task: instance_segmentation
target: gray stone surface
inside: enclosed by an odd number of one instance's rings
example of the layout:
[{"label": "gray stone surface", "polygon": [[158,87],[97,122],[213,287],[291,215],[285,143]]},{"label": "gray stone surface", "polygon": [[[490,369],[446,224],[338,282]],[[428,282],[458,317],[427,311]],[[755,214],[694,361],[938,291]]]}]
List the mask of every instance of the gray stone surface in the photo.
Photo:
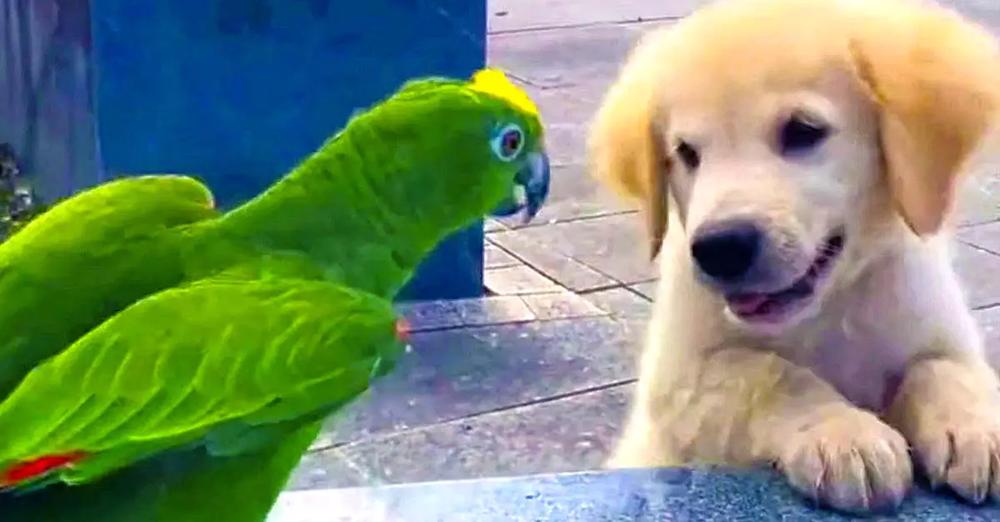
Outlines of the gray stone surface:
[{"label": "gray stone surface", "polygon": [[541,244],[537,241],[538,232],[525,230],[514,232],[507,231],[490,234],[490,241],[502,246],[503,248],[518,252],[519,256],[537,270],[541,271],[570,290],[578,292],[614,286],[619,282],[582,262],[569,256],[564,252],[551,248],[551,245]]},{"label": "gray stone surface", "polygon": [[[320,471],[332,466],[367,470],[366,482],[357,485],[400,483],[485,476],[505,476],[529,473],[577,471],[599,468],[607,455],[624,414],[631,385],[615,385],[583,393],[578,393],[561,400],[545,400],[514,409],[451,421],[365,440],[340,447],[333,452],[321,451],[311,452],[303,462],[291,485],[293,489],[320,487]],[[343,485],[343,478],[337,477],[330,484]]]},{"label": "gray stone surface", "polygon": [[655,294],[657,286],[657,281],[650,281],[636,284],[631,286],[632,289],[642,295],[651,300],[655,298]]},{"label": "gray stone surface", "polygon": [[627,288],[619,287],[587,294],[584,298],[616,317],[630,318],[644,320],[648,318],[650,314],[651,304],[649,300],[637,292]]},{"label": "gray stone surface", "polygon": [[974,308],[978,308],[1000,303],[1000,256],[991,253],[975,247],[959,243],[955,253],[954,265],[965,288],[969,304]]},{"label": "gray stone surface", "polygon": [[496,219],[486,219],[484,225],[484,231],[488,233],[493,231],[504,230],[507,228],[502,222]]},{"label": "gray stone surface", "polygon": [[489,30],[493,32],[518,31],[556,27],[575,26],[599,23],[615,23],[664,18],[675,18],[687,14],[697,6],[704,3],[704,0],[673,0],[668,2],[652,0],[619,0],[612,2],[605,0],[550,0],[545,2],[543,10],[539,8],[539,2],[532,0],[492,0],[490,4]]},{"label": "gray stone surface", "polygon": [[484,247],[484,269],[501,268],[520,265],[520,261],[501,248],[487,242]]},{"label": "gray stone surface", "polygon": [[[484,282],[487,289],[491,292],[501,295],[519,295],[552,292],[562,289],[551,279],[529,266],[521,265],[486,270],[484,274]],[[523,252],[517,253],[523,256]]]},{"label": "gray stone surface", "polygon": [[1000,256],[1000,222],[994,222],[965,228],[961,229],[958,236],[961,240]]},{"label": "gray stone surface", "polygon": [[571,292],[558,289],[554,292],[519,295],[495,295],[477,299],[465,299],[446,301],[409,302],[398,305],[396,309],[408,319],[410,332],[420,332],[463,327],[488,326],[522,322],[561,319],[568,319],[603,315],[602,310],[593,306],[580,296]]},{"label": "gray stone surface", "polygon": [[963,185],[961,195],[961,203],[958,214],[958,224],[967,226],[993,222],[1000,220],[1000,162],[993,162],[975,166],[977,175]]},{"label": "gray stone surface", "polygon": [[565,319],[600,316],[606,314],[603,310],[595,306],[587,300],[576,294],[567,291],[558,293],[526,295],[521,298],[538,320],[548,320]]},{"label": "gray stone surface", "polygon": [[507,248],[516,248],[520,257],[553,278],[559,280],[563,267],[550,263],[553,253],[558,253],[620,283],[628,284],[647,281],[656,277],[655,265],[649,261],[646,252],[646,240],[639,220],[632,214],[622,214],[537,227],[490,233],[490,240]]},{"label": "gray stone surface", "polygon": [[562,219],[606,212],[608,207],[615,208],[613,197],[597,189],[597,183],[587,175],[583,166],[586,162],[584,151],[587,126],[627,52],[646,28],[645,24],[584,27],[571,31],[549,31],[493,36],[490,41],[490,63],[506,70],[519,79],[538,105],[546,127],[546,139],[554,166],[551,208],[544,209],[539,221],[543,223],[553,218]]},{"label": "gray stone surface", "polygon": [[986,309],[975,311],[974,314],[982,330],[987,357],[991,363],[996,368],[1000,368],[1000,305]]},{"label": "gray stone surface", "polygon": [[639,324],[606,317],[587,317],[574,319],[508,324],[487,327],[454,329],[419,333],[412,337],[412,350],[403,357],[394,372],[375,383],[370,392],[331,420],[329,427],[314,444],[314,448],[328,448],[380,434],[414,428],[551,399],[631,378],[635,371],[632,354]]},{"label": "gray stone surface", "polygon": [[[376,488],[363,488],[316,492],[294,492],[281,500],[268,522],[371,521],[404,520],[408,522],[536,522],[659,521],[674,522],[840,521],[848,518],[814,506],[796,495],[778,474],[769,470],[740,471],[707,468],[694,470],[678,469],[622,470],[470,481],[448,481]],[[986,522],[1000,519],[1000,506],[992,504],[978,508],[970,508],[954,499],[917,488],[895,516],[872,516],[863,520],[914,522]]]}]

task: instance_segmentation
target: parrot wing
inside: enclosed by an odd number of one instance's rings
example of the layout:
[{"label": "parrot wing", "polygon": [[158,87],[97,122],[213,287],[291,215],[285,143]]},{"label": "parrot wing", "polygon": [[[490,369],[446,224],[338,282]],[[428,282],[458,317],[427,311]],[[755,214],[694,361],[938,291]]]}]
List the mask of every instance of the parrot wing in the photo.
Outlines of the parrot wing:
[{"label": "parrot wing", "polygon": [[37,364],[64,349],[81,336],[136,300],[177,284],[183,278],[176,237],[170,233],[173,229],[217,216],[210,192],[199,181],[183,176],[163,175],[124,178],[84,191],[53,206],[0,245],[0,319],[0,401]]},{"label": "parrot wing", "polygon": [[247,441],[271,442],[260,433],[281,437],[322,416],[367,389],[371,379],[391,368],[402,349],[396,337],[396,316],[389,301],[327,282],[299,280],[240,281],[219,279],[168,290],[139,301],[90,332],[66,350],[34,369],[0,406],[0,487],[23,489],[58,480],[78,485],[166,449],[202,444],[211,454],[230,455],[246,450]]}]

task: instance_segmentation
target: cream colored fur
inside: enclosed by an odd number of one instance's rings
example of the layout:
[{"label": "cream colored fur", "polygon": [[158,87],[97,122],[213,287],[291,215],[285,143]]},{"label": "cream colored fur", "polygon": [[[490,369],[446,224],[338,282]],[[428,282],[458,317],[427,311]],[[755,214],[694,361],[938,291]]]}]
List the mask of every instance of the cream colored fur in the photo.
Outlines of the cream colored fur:
[{"label": "cream colored fur", "polygon": [[[897,506],[911,486],[914,464],[923,467],[935,484],[949,486],[973,503],[1000,496],[1000,382],[985,362],[982,340],[950,262],[951,224],[956,189],[971,155],[979,149],[1000,105],[1000,61],[993,36],[945,10],[917,0],[723,0],[675,24],[650,33],[630,56],[593,122],[589,150],[594,174],[641,205],[661,274],[632,410],[609,466],[626,467],[696,464],[751,465],[775,463],[798,490],[834,508],[855,511]],[[735,319],[720,296],[698,281],[690,251],[690,232],[703,222],[729,216],[753,215],[786,245],[779,262],[791,274],[804,269],[831,226],[846,229],[846,246],[809,308],[778,325],[757,326]],[[783,159],[773,148],[774,129],[790,110],[804,109],[830,123],[835,132],[816,155],[799,161]],[[703,158],[697,172],[687,172],[672,151],[679,138],[699,143]]]}]

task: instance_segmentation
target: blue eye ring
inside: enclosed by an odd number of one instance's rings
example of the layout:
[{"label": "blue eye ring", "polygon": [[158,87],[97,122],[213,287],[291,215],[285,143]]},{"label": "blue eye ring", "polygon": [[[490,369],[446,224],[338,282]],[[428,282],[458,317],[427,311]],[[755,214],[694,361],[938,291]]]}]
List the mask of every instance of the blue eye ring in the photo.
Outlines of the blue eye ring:
[{"label": "blue eye ring", "polygon": [[525,138],[523,130],[516,124],[511,123],[502,128],[491,141],[491,146],[494,153],[501,161],[508,162],[514,160],[523,149],[525,142]]}]

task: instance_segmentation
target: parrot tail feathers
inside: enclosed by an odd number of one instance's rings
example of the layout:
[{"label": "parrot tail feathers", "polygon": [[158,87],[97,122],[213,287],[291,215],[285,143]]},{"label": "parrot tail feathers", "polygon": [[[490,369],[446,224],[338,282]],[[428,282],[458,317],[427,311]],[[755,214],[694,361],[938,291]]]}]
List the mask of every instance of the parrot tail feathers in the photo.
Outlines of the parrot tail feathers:
[{"label": "parrot tail feathers", "polygon": [[89,454],[82,451],[76,451],[62,454],[48,455],[25,461],[18,462],[5,468],[0,474],[0,491],[17,490],[22,492],[27,489],[34,490],[56,480],[53,476],[53,472],[70,467],[86,458]]}]

